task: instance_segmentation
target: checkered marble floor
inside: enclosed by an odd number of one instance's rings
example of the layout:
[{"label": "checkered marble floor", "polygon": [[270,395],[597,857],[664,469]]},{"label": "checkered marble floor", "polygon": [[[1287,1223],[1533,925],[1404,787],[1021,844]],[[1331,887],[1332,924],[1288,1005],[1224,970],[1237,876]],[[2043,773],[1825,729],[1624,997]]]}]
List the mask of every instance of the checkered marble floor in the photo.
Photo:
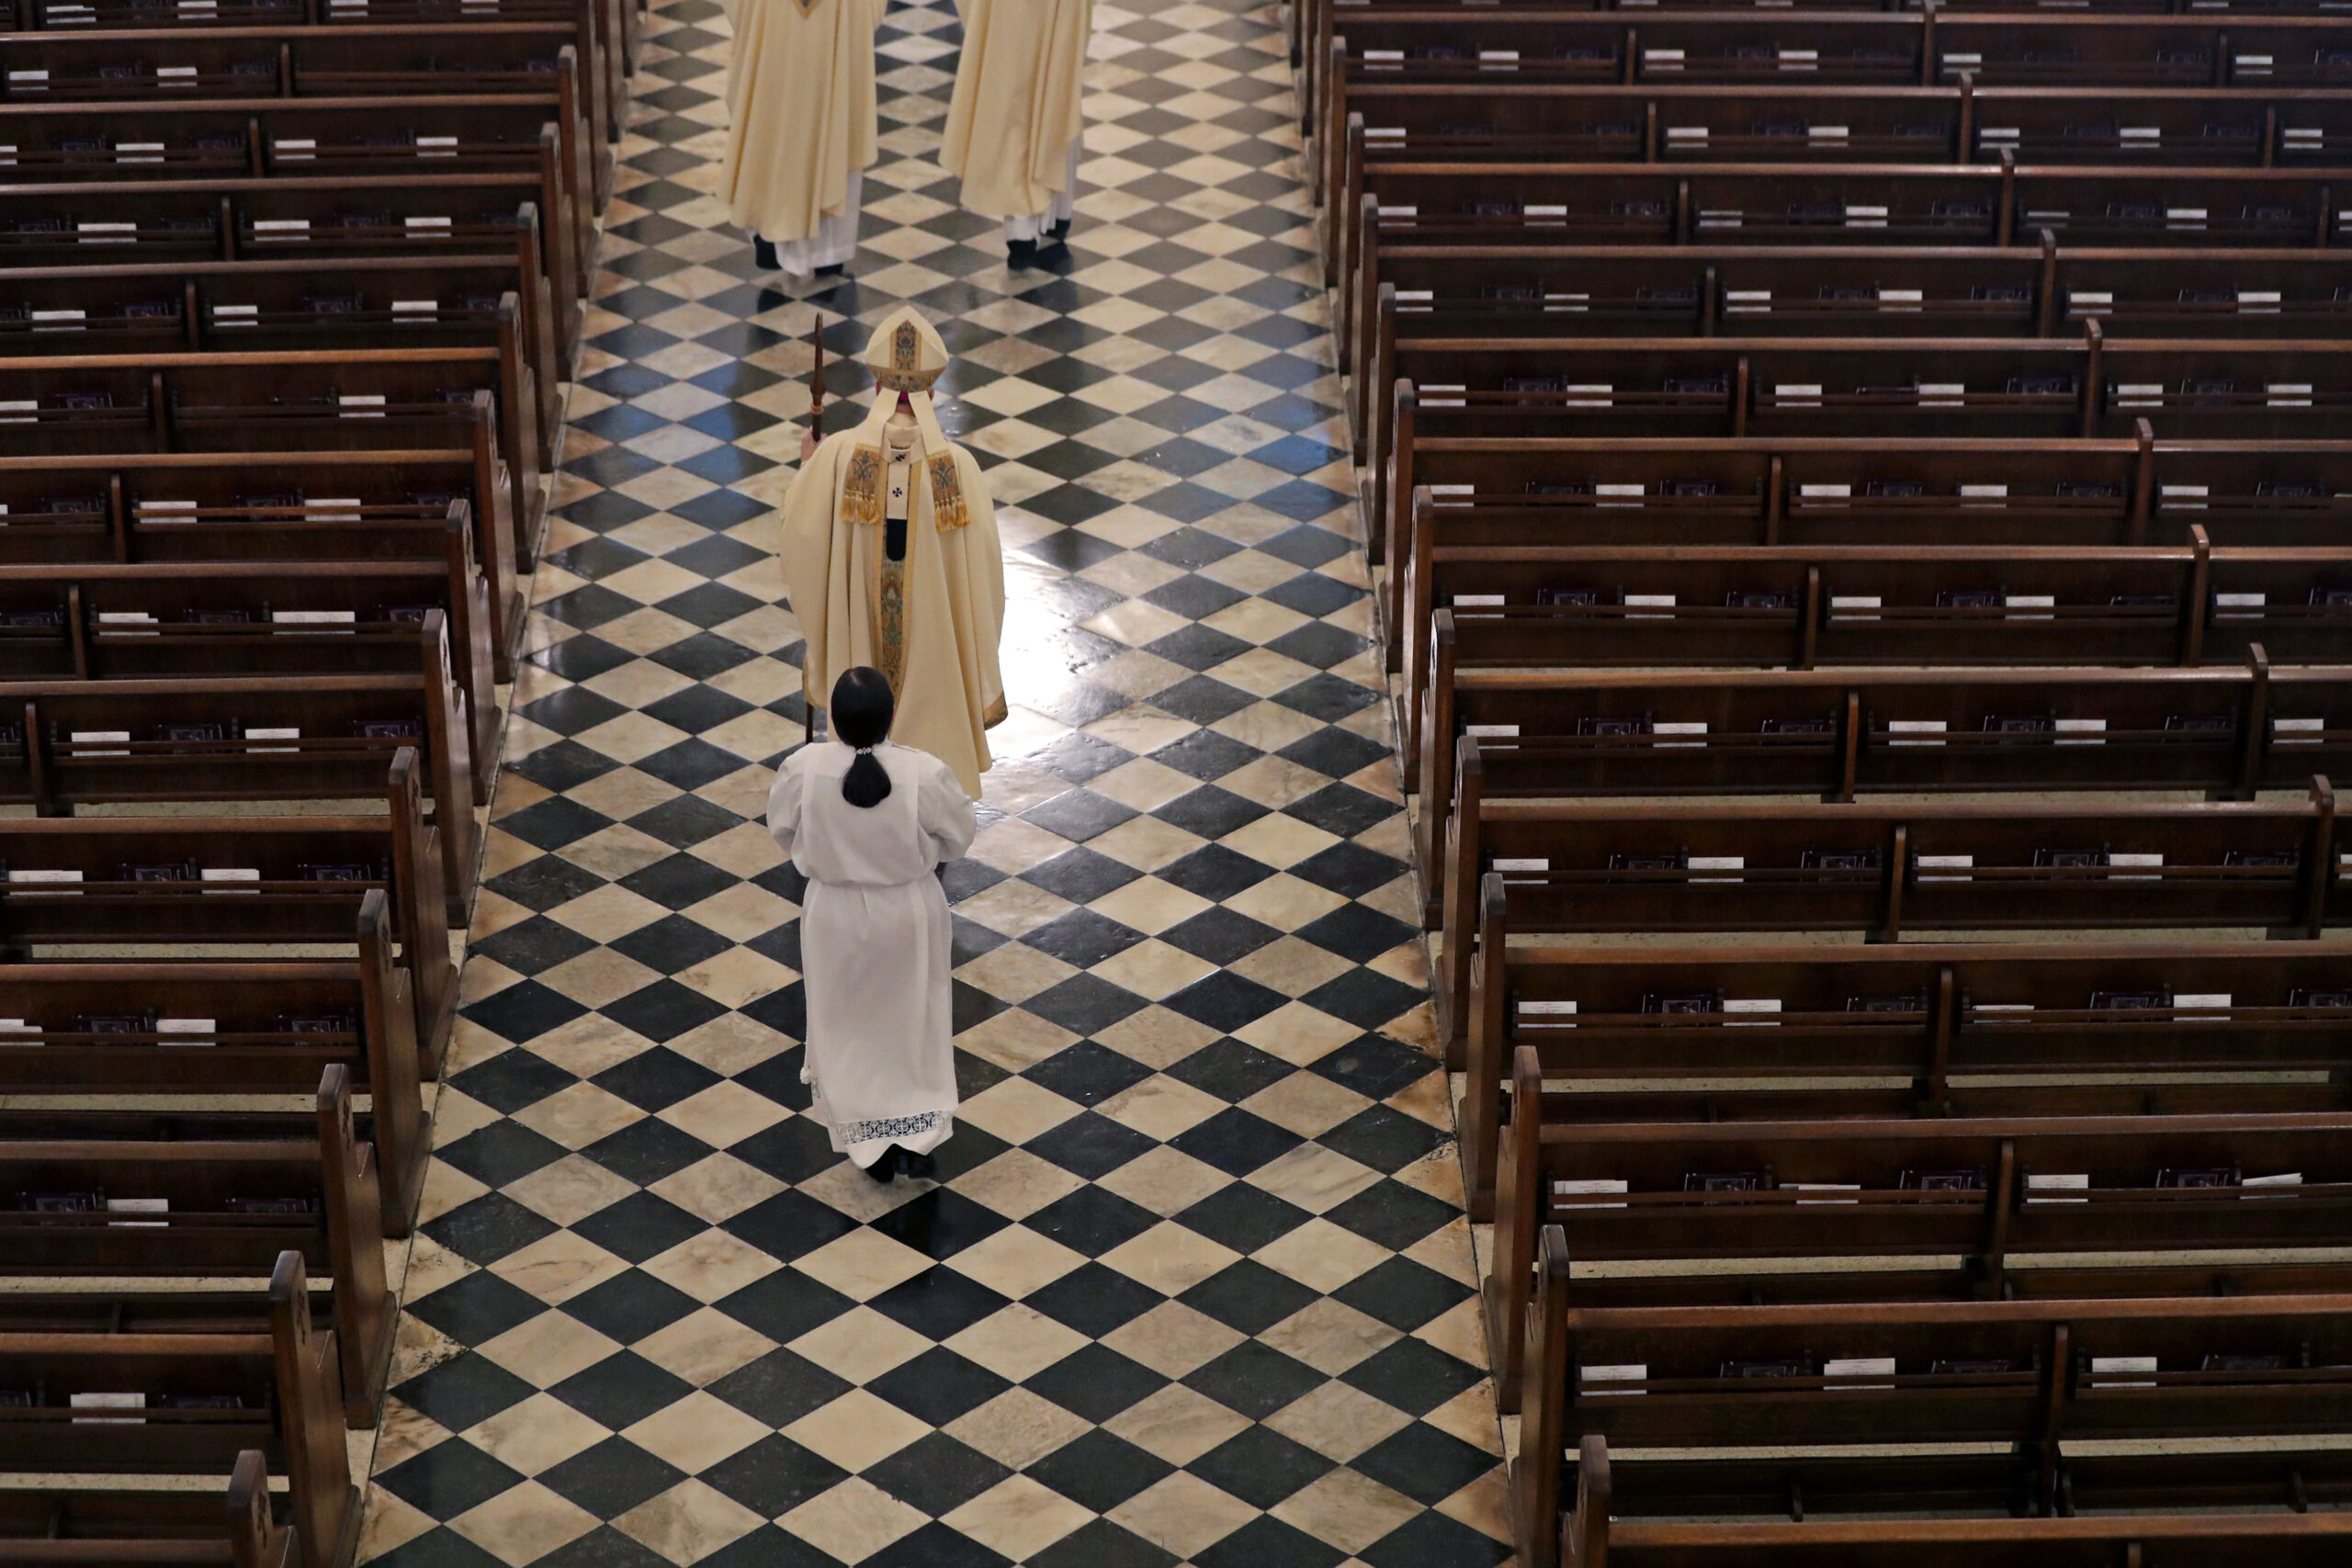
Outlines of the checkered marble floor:
[{"label": "checkered marble floor", "polygon": [[[1507,1557],[1496,1423],[1430,1015],[1387,709],[1367,639],[1369,607],[1280,32],[1265,9],[1185,2],[1147,16],[1098,0],[1077,234],[1052,270],[1009,276],[993,224],[960,212],[933,160],[960,33],[952,9],[894,4],[882,32],[883,160],[867,176],[863,246],[847,282],[793,289],[759,272],[710,191],[722,142],[726,17],[717,0],[657,6],[562,468],[560,507],[510,729],[424,1220],[411,1256],[392,1405],[377,1446],[366,1555],[399,1568],[1039,1564],[1039,1568],[1449,1568]],[[942,419],[989,468],[1008,553],[1007,722],[971,858],[952,867],[961,1114],[938,1181],[878,1187],[830,1154],[800,1084],[799,883],[760,825],[773,761],[801,739],[799,642],[768,547],[808,400],[812,322],[825,321],[832,392],[862,404],[866,328],[903,299],[927,310],[951,346]]]}]

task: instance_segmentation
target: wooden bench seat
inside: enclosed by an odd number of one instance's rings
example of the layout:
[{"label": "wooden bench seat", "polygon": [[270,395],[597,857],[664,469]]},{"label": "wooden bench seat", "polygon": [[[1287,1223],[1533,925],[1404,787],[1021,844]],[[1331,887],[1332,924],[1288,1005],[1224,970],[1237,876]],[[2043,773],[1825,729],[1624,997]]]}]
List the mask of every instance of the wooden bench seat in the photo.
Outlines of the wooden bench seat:
[{"label": "wooden bench seat", "polygon": [[[315,1115],[101,1110],[0,1110],[0,1170],[9,1179],[10,1206],[0,1213],[1,1272],[78,1313],[102,1299],[124,1327],[250,1321],[258,1303],[251,1292],[224,1291],[220,1280],[270,1279],[288,1248],[330,1289],[311,1298],[335,1332],[348,1427],[363,1430],[377,1424],[392,1354],[397,1310],[387,1285],[382,1237],[407,1235],[412,1211],[397,1206],[415,1196],[380,1183],[376,1145],[354,1125],[350,1070],[335,1063],[322,1072]],[[74,1292],[75,1281],[129,1278],[210,1280],[205,1290],[100,1296]],[[28,1327],[7,1306],[38,1298],[12,1289],[0,1302],[0,1329]],[[129,1211],[143,1216],[138,1224],[119,1224],[109,1216]]]},{"label": "wooden bench seat", "polygon": [[75,806],[266,800],[381,800],[393,757],[404,747],[419,750],[455,926],[470,905],[478,842],[472,812],[479,790],[465,728],[463,698],[442,668],[414,674],[0,683],[0,801],[32,806],[39,816],[68,816]]},{"label": "wooden bench seat", "polygon": [[[94,457],[125,451],[469,448],[510,490],[508,513],[476,513],[478,558],[485,564],[503,554],[517,574],[528,575],[545,524],[550,479],[541,469],[534,417],[536,389],[518,357],[494,346],[356,350],[26,356],[6,361],[12,397],[0,412],[0,454]],[[519,528],[511,539],[481,536],[503,517]],[[481,428],[485,394],[492,427]],[[500,308],[511,317],[511,297]]]},{"label": "wooden bench seat", "polygon": [[[555,449],[561,419],[561,374],[544,278],[519,271],[514,255],[336,258],[255,257],[232,263],[182,263],[20,268],[0,276],[15,299],[0,322],[0,355],[153,351],[359,349],[392,346],[498,346],[517,354],[534,388],[540,451]],[[520,311],[511,328],[500,305],[512,295]],[[521,385],[524,378],[503,371],[501,384]]]},{"label": "wooden bench seat", "polygon": [[231,1568],[291,1568],[300,1559],[294,1528],[273,1518],[266,1464],[260,1450],[245,1450],[236,1456],[223,1496],[169,1488],[150,1490],[110,1487],[67,1491],[0,1491],[0,1562],[30,1564],[151,1563],[178,1568],[219,1564]]},{"label": "wooden bench seat", "polygon": [[548,217],[560,203],[550,138],[543,173],[457,173],[215,178],[143,182],[132,186],[105,180],[0,185],[0,260],[11,268],[265,258],[450,256],[507,251],[543,281],[550,304],[559,367],[570,374],[582,327],[590,262],[572,229]]},{"label": "wooden bench seat", "polygon": [[[499,723],[485,591],[459,523],[442,561],[235,562],[0,567],[0,679],[108,679],[225,674],[403,672],[446,656],[465,698],[470,752],[484,759],[494,755]],[[422,624],[432,612],[441,614],[448,648]]]},{"label": "wooden bench seat", "polygon": [[71,947],[76,955],[101,955],[109,945],[173,943],[232,948],[320,942],[365,945],[365,899],[374,890],[386,896],[413,1002],[423,1077],[436,1078],[454,1025],[458,989],[447,936],[455,911],[445,896],[438,833],[423,817],[417,756],[405,748],[393,756],[383,816],[193,817],[0,819],[0,952],[15,958]]},{"label": "wooden bench seat", "polygon": [[[260,1334],[0,1334],[0,1366],[28,1401],[0,1405],[0,1460],[11,1472],[87,1475],[233,1472],[245,1450],[258,1450],[272,1474],[285,1476],[297,1551],[304,1568],[343,1568],[352,1561],[361,1516],[360,1494],[352,1482],[343,1432],[343,1393],[334,1335],[312,1327],[305,1274],[299,1255],[287,1254],[272,1277],[269,1330]],[[68,1413],[97,1407],[116,1412],[108,1417]]]},{"label": "wooden bench seat", "polygon": [[306,1093],[326,1066],[344,1065],[370,1100],[370,1120],[387,1217],[413,1215],[426,1154],[420,1130],[417,1046],[407,974],[391,960],[391,927],[379,892],[370,892],[361,919],[358,960],[113,962],[92,961],[13,964],[8,976],[17,1028],[0,1035],[0,1083],[12,1094],[88,1096]]}]

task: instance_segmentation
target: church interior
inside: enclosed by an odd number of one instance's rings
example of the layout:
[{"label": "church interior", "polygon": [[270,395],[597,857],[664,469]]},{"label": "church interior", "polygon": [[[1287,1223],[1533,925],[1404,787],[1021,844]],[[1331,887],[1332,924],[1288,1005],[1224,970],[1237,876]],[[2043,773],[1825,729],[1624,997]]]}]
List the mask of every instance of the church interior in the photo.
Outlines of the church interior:
[{"label": "church interior", "polygon": [[2352,750],[2352,9],[2322,0],[0,0],[0,1565],[280,1568],[2342,1568],[2352,1543],[2352,860],[2329,779]]}]

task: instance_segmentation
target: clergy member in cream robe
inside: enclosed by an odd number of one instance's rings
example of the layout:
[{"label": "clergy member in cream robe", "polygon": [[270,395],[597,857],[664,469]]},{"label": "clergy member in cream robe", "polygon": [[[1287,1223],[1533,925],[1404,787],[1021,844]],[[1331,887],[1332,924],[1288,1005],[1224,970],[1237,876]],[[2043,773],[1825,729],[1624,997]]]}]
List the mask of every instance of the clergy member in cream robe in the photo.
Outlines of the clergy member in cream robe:
[{"label": "clergy member in cream robe", "polygon": [[1091,0],[959,0],[965,35],[940,155],[944,170],[962,177],[962,204],[976,213],[1002,220],[1012,265],[1024,266],[1033,259],[1041,239],[1051,245],[1066,239],[1071,217],[1082,124],[1083,72],[1091,28]]},{"label": "clergy member in cream robe", "polygon": [[888,682],[876,669],[846,671],[831,693],[835,739],[794,751],[779,768],[768,807],[771,834],[808,883],[800,923],[807,1018],[802,1078],[812,1089],[812,1113],[831,1134],[831,1146],[878,1180],[934,1174],[930,1152],[951,1134],[957,1095],[952,1045],[951,918],[935,867],[966,852],[976,833],[973,805],[944,763],[922,751],[888,742],[894,713]]},{"label": "clergy member in cream robe", "polygon": [[728,79],[728,140],[718,195],[730,205],[732,220],[753,234],[758,265],[799,276],[839,273],[856,249],[863,172],[877,158],[874,36],[886,0],[728,0],[734,35]]},{"label": "clergy member in cream robe", "polygon": [[940,335],[913,309],[902,307],[876,329],[865,355],[878,385],[874,407],[861,426],[829,436],[803,463],[784,501],[779,556],[794,612],[805,637],[804,694],[814,716],[843,671],[866,664],[883,671],[897,698],[896,739],[941,759],[973,797],[991,761],[985,732],[1008,712],[998,658],[1004,602],[1002,558],[991,499],[977,461],[942,434],[928,390],[948,362]]}]

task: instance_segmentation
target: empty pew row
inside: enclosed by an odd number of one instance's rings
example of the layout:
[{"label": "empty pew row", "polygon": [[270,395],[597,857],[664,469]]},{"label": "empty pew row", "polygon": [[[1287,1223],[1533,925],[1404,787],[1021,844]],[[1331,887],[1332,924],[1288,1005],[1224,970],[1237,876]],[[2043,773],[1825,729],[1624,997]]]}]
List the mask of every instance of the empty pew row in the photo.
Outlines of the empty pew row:
[{"label": "empty pew row", "polygon": [[356,961],[326,960],[20,963],[7,965],[4,989],[14,1013],[0,1035],[0,1086],[13,1096],[119,1097],[305,1094],[329,1066],[343,1066],[369,1099],[369,1121],[387,1234],[405,1234],[426,1164],[418,1080],[419,1054],[407,973],[392,960],[392,929],[381,891],[366,894],[359,921],[360,955]]},{"label": "empty pew row", "polygon": [[2331,251],[2071,249],[2046,232],[2035,248],[1647,246],[1611,247],[1465,246],[1367,253],[1358,268],[1359,291],[1371,306],[1359,316],[1351,361],[1364,367],[1349,390],[1359,461],[1389,407],[1374,389],[1393,387],[1398,341],[1480,337],[1736,335],[2052,337],[2077,333],[2091,318],[2115,336],[2337,337],[2352,328],[2352,295],[2342,287],[2342,260]]},{"label": "empty pew row", "polygon": [[1889,943],[1913,931],[2242,927],[2310,939],[2352,919],[2340,875],[2343,858],[2332,785],[2321,777],[2302,802],[2148,803],[1641,803],[1484,800],[1478,740],[1462,741],[1454,807],[1437,880],[1445,949],[1438,1004],[1442,1033],[1466,1041],[1478,941],[1518,933],[1850,931]]},{"label": "empty pew row", "polygon": [[[438,448],[471,451],[476,473],[488,473],[507,491],[507,507],[474,509],[477,558],[488,574],[492,604],[512,606],[518,576],[531,570],[546,519],[549,478],[542,472],[533,415],[536,395],[528,368],[502,347],[29,355],[6,360],[11,398],[0,402],[0,457],[99,457],[138,451],[261,453],[311,449],[348,450]],[[515,534],[495,536],[500,523],[512,523]]]},{"label": "empty pew row", "polygon": [[541,222],[548,190],[533,176],[469,174],[424,179],[375,175],[332,181],[313,178],[169,181],[134,186],[92,182],[0,186],[0,264],[11,270],[269,259],[294,267],[347,258],[453,258],[503,253],[515,257],[518,295],[537,301],[524,313],[532,332],[544,321],[557,368],[569,377],[579,343],[588,263],[570,234]]},{"label": "empty pew row", "polygon": [[1442,437],[1838,437],[2135,438],[2143,423],[2154,437],[2262,442],[2326,440],[2338,433],[2331,412],[2352,402],[2352,340],[2109,339],[2094,319],[2075,339],[1713,338],[1430,339],[1399,344],[1388,427],[1371,451],[1374,509],[1386,513],[1386,535],[1403,537],[1415,486],[1443,483],[1420,470],[1419,443]]},{"label": "empty pew row", "polygon": [[2189,791],[2245,800],[2262,789],[2304,789],[2313,773],[2329,772],[2351,739],[2341,666],[2273,666],[2257,644],[2244,668],[1833,671],[1549,671],[1515,669],[1453,671],[1452,611],[1441,611],[1422,730],[1418,853],[1429,867],[1452,808],[1457,738],[1477,736],[1487,797],[1790,794],[1849,802],[1860,794],[2147,789]]},{"label": "empty pew row", "polygon": [[68,816],[78,806],[272,800],[383,800],[390,768],[402,748],[417,749],[455,926],[471,901],[478,842],[472,812],[479,789],[463,718],[464,700],[441,664],[413,673],[0,683],[0,802],[32,806],[39,816]]},{"label": "empty pew row", "polygon": [[120,109],[76,103],[0,104],[0,168],[11,180],[130,183],[187,179],[402,174],[421,175],[477,171],[536,176],[544,194],[543,220],[569,237],[575,257],[590,254],[596,205],[586,135],[569,88],[560,95],[501,96],[448,95],[294,99],[260,98],[142,104],[129,120]]},{"label": "empty pew row", "polygon": [[[120,944],[194,944],[237,950],[288,943],[329,943],[360,947],[394,934],[413,1007],[421,1074],[436,1078],[454,1023],[457,987],[447,939],[454,909],[446,896],[437,833],[423,816],[416,754],[406,748],[394,755],[383,815],[0,819],[0,951],[14,960],[71,947],[77,955]],[[372,932],[365,900],[379,890],[389,901],[389,932]]]},{"label": "empty pew row", "polygon": [[[334,1329],[348,1427],[361,1430],[377,1424],[390,1364],[397,1314],[387,1285],[383,1237],[407,1235],[412,1211],[399,1206],[415,1195],[382,1182],[377,1145],[356,1125],[350,1070],[336,1063],[321,1073],[315,1114],[85,1109],[0,1111],[0,1163],[12,1200],[0,1213],[0,1273],[48,1294],[51,1315],[86,1314],[100,1301],[110,1323],[167,1330],[174,1323],[250,1323],[261,1303],[226,1281],[270,1280],[288,1250],[329,1290],[311,1294],[315,1314]],[[211,1280],[205,1288],[132,1294],[119,1284],[97,1292],[100,1280]],[[23,1291],[0,1295],[0,1331],[26,1326]]]},{"label": "empty pew row", "polygon": [[2120,104],[2109,87],[1982,88],[1965,81],[1958,87],[1702,85],[1626,87],[1515,86],[1386,87],[1358,92],[1323,152],[1335,220],[1325,225],[1326,278],[1337,282],[1350,264],[1351,224],[1375,170],[1406,163],[1663,164],[1753,162],[1945,165],[2014,161],[2041,166],[2131,164],[2163,168],[2339,168],[2352,153],[2352,110],[2339,90],[2263,88],[2139,89]]},{"label": "empty pew row", "polygon": [[[2314,1564],[2334,1560],[2352,1540],[2340,1456],[2324,1443],[2279,1440],[2316,1427],[2347,1371],[2322,1323],[2342,1296],[1867,1305],[1819,1310],[1810,1325],[1771,1307],[1717,1314],[1568,1308],[1547,1299],[1542,1406],[1530,1409],[1512,1475],[1524,1560],[1538,1564]],[[2271,1440],[2263,1450],[2111,1459],[2092,1447],[2108,1431],[2199,1438],[2211,1425]],[[1894,1455],[1863,1445],[1871,1432],[1927,1439],[1925,1450]],[[1769,1432],[1827,1439],[1778,1455],[1757,1440]],[[2166,1513],[2188,1503],[2224,1512]]]},{"label": "empty pew row", "polygon": [[42,1564],[106,1561],[210,1568],[224,1562],[235,1568],[294,1568],[300,1562],[296,1528],[275,1517],[266,1460],[259,1450],[243,1450],[235,1457],[224,1495],[141,1485],[72,1490],[0,1490],[0,1562]]},{"label": "empty pew row", "polygon": [[[1715,164],[1659,167],[1617,164],[1385,164],[1368,170],[1368,189],[1354,215],[1333,214],[1333,223],[1352,223],[1349,273],[1360,273],[1355,257],[1430,247],[1507,245],[1651,246],[1675,245],[2007,247],[2039,243],[2045,231],[2056,244],[2133,248],[2324,248],[2336,243],[2342,217],[2329,175],[2298,170],[2027,165],[2007,158],[2000,166]],[[1353,276],[1340,280],[1337,336],[1349,343],[1375,299]]]},{"label": "empty pew row", "polygon": [[2015,6],[1997,16],[1959,14],[1954,6],[1878,11],[1810,6],[1794,15],[1765,8],[1663,8],[1636,15],[1544,4],[1464,10],[1407,5],[1310,0],[1292,12],[1308,29],[1293,60],[1301,69],[1302,130],[1313,134],[1344,115],[1352,88],[1396,83],[1649,83],[1936,85],[1972,75],[1979,84],[2075,85],[2133,88],[2246,85],[2334,85],[2352,82],[2352,47],[2343,17],[2319,10],[2290,16],[2215,7],[2151,16],[2071,7],[2068,16]]},{"label": "empty pew row", "polygon": [[[362,1512],[344,1441],[343,1396],[334,1333],[313,1326],[302,1259],[288,1253],[271,1278],[268,1327],[255,1333],[0,1333],[0,1366],[13,1385],[0,1409],[0,1461],[11,1472],[88,1476],[227,1473],[253,1488],[246,1452],[257,1453],[270,1475],[286,1479],[291,1553],[303,1568],[343,1568],[353,1561]],[[273,1506],[266,1490],[249,1506],[255,1515]]]},{"label": "empty pew row", "polygon": [[[2352,961],[2342,942],[2222,942],[1849,946],[1584,948],[1482,942],[1472,976],[1466,1083],[1460,1109],[1465,1176],[1481,1218],[1488,1210],[1504,1087],[1524,1048],[1539,1080],[1610,1080],[1662,1091],[1696,1078],[1749,1083],[1759,1110],[1741,1112],[1744,1090],[1715,1087],[1668,1104],[1690,1111],[1652,1129],[1663,1140],[1702,1122],[1752,1120],[1791,1098],[1762,1092],[1780,1080],[1871,1078],[1929,1119],[1963,1101],[2026,1116],[2144,1110],[2146,1085],[2167,1075],[2327,1074],[2325,1081],[2281,1089],[2287,1110],[2340,1106],[2352,1032]],[[1866,1115],[1885,1106],[1860,1083],[1796,1099],[1825,1119],[1841,1102]],[[1498,936],[1508,910],[1496,873],[1481,895]],[[1513,1137],[1534,1138],[1536,1121],[1521,1122],[1512,1095]],[[1577,1095],[1575,1102],[1605,1109],[1607,1096]],[[1568,1120],[1547,1101],[1541,1122]]]},{"label": "empty pew row", "polygon": [[347,25],[49,32],[18,35],[10,41],[10,68],[0,86],[0,103],[78,101],[134,106],[155,99],[380,96],[396,94],[459,95],[543,93],[568,73],[576,77],[597,207],[609,199],[614,171],[615,109],[602,38],[583,23],[469,23],[456,51],[449,28],[436,25]]},{"label": "empty pew row", "polygon": [[2352,446],[2319,441],[2247,442],[2156,439],[2152,423],[2137,419],[2131,439],[2000,441],[1968,437],[1651,438],[1417,436],[1404,460],[1417,482],[1395,520],[1395,563],[1383,582],[1380,604],[1392,669],[1419,668],[1436,600],[1426,592],[1437,550],[1565,546],[1903,547],[1923,550],[2024,546],[2123,548],[2193,545],[2192,527],[2222,547],[2315,547],[2337,541],[2352,513]]}]

